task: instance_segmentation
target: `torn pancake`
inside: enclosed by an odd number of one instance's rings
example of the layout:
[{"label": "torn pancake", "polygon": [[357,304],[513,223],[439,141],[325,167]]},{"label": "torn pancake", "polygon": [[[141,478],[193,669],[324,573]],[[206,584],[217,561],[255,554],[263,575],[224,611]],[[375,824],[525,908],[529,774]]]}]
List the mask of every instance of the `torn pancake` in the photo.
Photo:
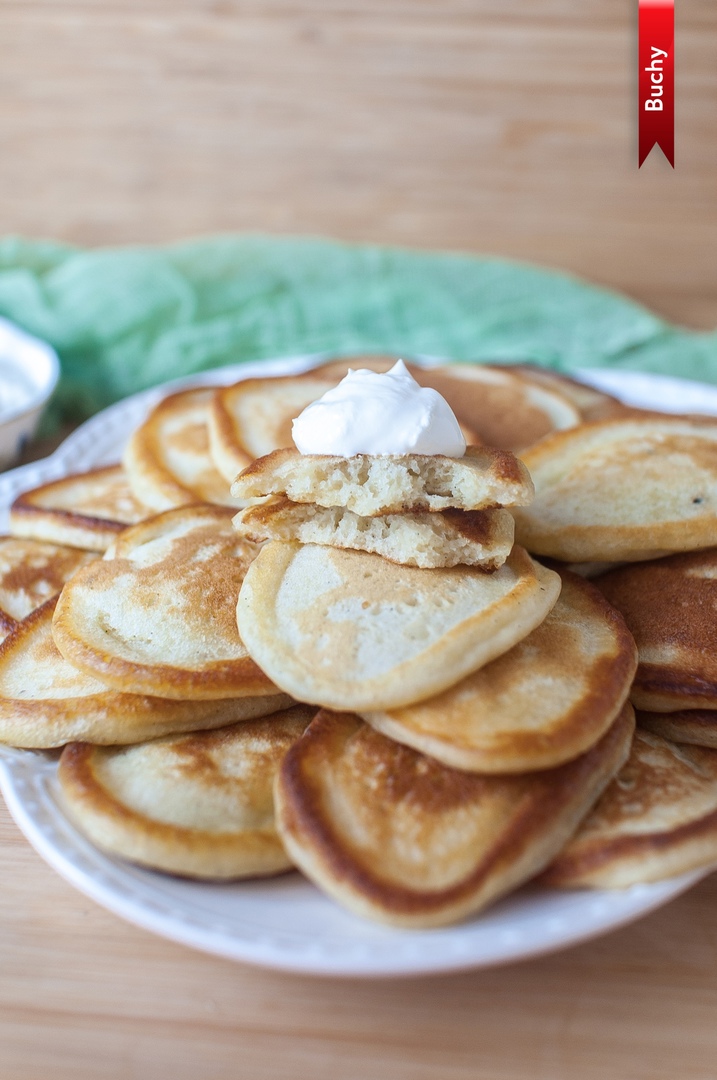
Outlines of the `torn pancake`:
[{"label": "torn pancake", "polygon": [[252,541],[290,540],[375,553],[391,561],[424,569],[462,565],[480,566],[485,570],[495,570],[504,563],[513,545],[514,521],[509,511],[500,509],[481,511],[448,510],[436,513],[392,514],[366,518],[340,507],[325,508],[310,504],[294,503],[279,496],[241,511],[233,520],[238,531]]},{"label": "torn pancake", "polygon": [[301,735],[316,711],[306,706],[296,706],[285,711],[218,730],[172,736],[130,747],[100,747],[74,742],[61,755],[58,771],[63,806],[72,820],[93,843],[110,853],[157,870],[204,879],[233,879],[276,874],[292,867],[275,829],[272,787],[284,754]]},{"label": "torn pancake", "polygon": [[237,606],[238,629],[251,656],[277,685],[297,699],[336,709],[373,710],[410,704],[435,695],[512,647],[542,621],[557,599],[560,589],[560,576],[532,561],[523,550],[515,546],[504,566],[491,574],[472,567],[426,570],[396,564],[371,554],[313,545],[274,541],[264,546],[245,576]]},{"label": "torn pancake", "polygon": [[627,756],[634,726],[633,710],[627,705],[604,737],[586,754],[555,769],[519,776],[487,776],[455,771],[378,733],[353,714],[322,711],[288,753],[276,780],[275,797],[278,830],[290,857],[307,876],[341,904],[360,915],[397,926],[418,928],[445,925],[472,915],[541,871],[564,845]]},{"label": "torn pancake", "polygon": [[530,551],[569,562],[636,561],[713,545],[717,534],[717,419],[634,414],[627,418],[595,422],[550,436],[522,454],[537,491],[531,507],[516,509],[516,538]]},{"label": "torn pancake", "polygon": [[[350,365],[346,363],[345,368],[335,375],[326,374],[324,367],[303,374],[281,377],[248,379],[216,391],[209,416],[209,433],[212,456],[218,469],[229,483],[252,461],[281,448],[293,448],[292,421],[309,405],[335,386],[347,372]],[[466,443],[475,443],[479,441],[474,431],[461,424]]]},{"label": "torn pancake", "polygon": [[249,503],[270,496],[283,496],[294,502],[314,504],[325,507],[342,507],[364,517],[422,511],[434,512],[449,509],[476,510],[523,505],[532,500],[533,488],[529,474],[521,462],[510,453],[485,447],[469,447],[464,458],[453,458],[442,455],[377,455],[359,454],[348,457],[325,455],[303,455],[294,449],[278,450],[254,462],[239,475],[231,489],[235,497]]},{"label": "torn pancake", "polygon": [[152,512],[134,496],[122,466],[114,465],[68,476],[23,493],[16,498],[10,509],[10,531],[15,535],[93,551],[104,551],[118,533],[128,526],[146,518]]},{"label": "torn pancake", "polygon": [[695,746],[678,745],[637,728],[629,758],[573,838],[540,879],[544,884],[565,887],[625,888],[638,883],[656,881],[717,863],[717,751]]},{"label": "torn pancake", "polygon": [[573,575],[564,575],[560,598],[542,623],[513,648],[434,698],[402,709],[362,713],[363,718],[379,731],[454,768],[484,773],[517,773],[552,768],[585,752],[607,731],[626,700],[637,664],[635,645],[621,616],[608,604],[597,589]]},{"label": "torn pancake", "polygon": [[63,586],[79,568],[98,556],[94,553],[36,540],[9,536],[0,538],[0,626],[4,623],[9,630],[47,600],[59,593]]},{"label": "torn pancake", "polygon": [[172,698],[211,699],[273,694],[276,688],[249,656],[237,632],[235,616],[236,599],[245,574],[256,553],[256,547],[238,536],[232,525],[232,510],[223,507],[193,506],[170,511],[124,531],[104,558],[85,567],[63,588],[54,617],[53,632],[58,648],[73,665],[120,691]]},{"label": "torn pancake", "polygon": [[52,599],[30,614],[0,645],[0,742],[23,748],[54,748],[75,740],[82,740],[103,745],[135,743],[172,733],[220,727],[238,721],[262,716],[291,704],[291,699],[282,694],[211,701],[179,701],[112,691],[103,683],[78,671],[57,650],[52,635],[52,618],[57,599]]},{"label": "torn pancake", "polygon": [[717,547],[706,550],[620,568],[600,576],[595,582],[608,600],[622,613],[638,647],[639,663],[630,698],[637,709],[664,712],[687,709],[717,709]]},{"label": "torn pancake", "polygon": [[229,485],[217,470],[210,452],[207,426],[210,406],[215,390],[211,387],[201,387],[173,394],[160,402],[130,438],[122,458],[131,487],[137,498],[156,512],[200,502],[237,506],[229,493]]}]

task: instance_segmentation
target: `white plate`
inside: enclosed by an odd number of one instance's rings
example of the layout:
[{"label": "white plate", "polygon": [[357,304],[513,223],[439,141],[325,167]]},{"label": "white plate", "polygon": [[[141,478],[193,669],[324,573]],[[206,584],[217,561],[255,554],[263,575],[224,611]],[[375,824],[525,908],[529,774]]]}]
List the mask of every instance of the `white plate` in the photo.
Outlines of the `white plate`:
[{"label": "white plate", "polygon": [[[43,858],[75,887],[121,917],[157,934],[224,957],[297,972],[347,976],[392,976],[442,972],[495,965],[556,950],[618,927],[669,901],[705,875],[703,870],[653,885],[636,886],[624,891],[565,891],[524,888],[469,922],[444,929],[417,932],[392,930],[350,916],[297,874],[251,883],[201,884],[147,871],[102,854],[77,833],[57,805],[56,754],[0,748],[0,786],[10,811],[21,830]],[[18,492],[69,472],[117,460],[127,435],[167,387],[133,396],[96,416],[71,435],[52,457],[0,476],[0,511],[3,515]],[[670,378],[620,372],[585,371],[585,379],[636,404],[673,411],[690,410],[717,414],[717,388]],[[229,382],[237,378],[301,370],[312,365],[310,357],[224,369],[175,384]]]}]

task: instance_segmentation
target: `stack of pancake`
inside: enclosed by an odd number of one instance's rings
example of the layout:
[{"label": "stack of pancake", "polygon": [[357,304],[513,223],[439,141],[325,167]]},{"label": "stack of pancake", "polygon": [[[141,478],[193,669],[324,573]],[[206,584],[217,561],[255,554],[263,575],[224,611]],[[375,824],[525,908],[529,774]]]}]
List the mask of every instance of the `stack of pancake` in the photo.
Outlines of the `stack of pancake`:
[{"label": "stack of pancake", "polygon": [[[10,515],[12,536],[0,545],[0,740],[25,748],[63,747],[59,770],[63,804],[80,829],[107,851],[158,869],[207,879],[273,874],[294,865],[352,910],[396,925],[433,926],[462,918],[538,874],[553,885],[627,885],[717,861],[717,684],[711,664],[712,552],[654,560],[653,556],[715,544],[713,446],[717,421],[638,414],[603,394],[538,368],[455,365],[411,372],[447,398],[474,448],[464,460],[311,462],[289,450],[289,420],[366,358],[334,361],[304,375],[183,391],[162,401],[130,439],[122,465],[54,481],[18,497]],[[565,568],[632,561],[591,584]],[[519,451],[536,483],[534,503],[525,469],[507,451]],[[634,741],[630,694],[643,726]],[[395,358],[373,358],[371,367],[387,371]],[[527,551],[560,562],[542,566]],[[235,496],[229,484],[245,469]]]}]

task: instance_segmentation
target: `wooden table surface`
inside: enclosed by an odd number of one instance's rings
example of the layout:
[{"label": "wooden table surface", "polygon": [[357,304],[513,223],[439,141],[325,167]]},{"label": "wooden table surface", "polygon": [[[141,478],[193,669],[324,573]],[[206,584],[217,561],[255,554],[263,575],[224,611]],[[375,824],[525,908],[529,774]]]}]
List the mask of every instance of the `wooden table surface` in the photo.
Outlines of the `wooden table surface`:
[{"label": "wooden table surface", "polygon": [[[0,231],[88,244],[167,241],[201,233],[246,229],[488,252],[564,268],[617,288],[688,326],[717,326],[717,65],[717,5],[711,0],[678,4],[676,162],[674,173],[656,150],[639,173],[635,165],[635,3],[607,0],[200,0],[1,0],[0,13]],[[632,926],[558,955],[494,970],[425,979],[354,982],[281,975],[205,956],[130,927],[80,895],[43,864],[0,808],[0,1080],[102,1080],[309,1077],[320,1080],[594,1080],[711,1080],[717,1071],[717,877]]]}]

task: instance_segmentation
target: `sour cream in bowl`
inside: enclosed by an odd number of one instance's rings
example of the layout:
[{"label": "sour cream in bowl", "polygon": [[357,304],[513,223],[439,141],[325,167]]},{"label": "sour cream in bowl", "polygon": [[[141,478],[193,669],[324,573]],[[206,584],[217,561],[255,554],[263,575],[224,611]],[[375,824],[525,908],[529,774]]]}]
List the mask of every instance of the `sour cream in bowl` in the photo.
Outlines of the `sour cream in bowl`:
[{"label": "sour cream in bowl", "polygon": [[53,348],[43,341],[27,333],[8,320],[0,317],[0,468],[6,468],[14,462],[35,433],[43,410],[56,386],[60,372],[59,360]]}]

